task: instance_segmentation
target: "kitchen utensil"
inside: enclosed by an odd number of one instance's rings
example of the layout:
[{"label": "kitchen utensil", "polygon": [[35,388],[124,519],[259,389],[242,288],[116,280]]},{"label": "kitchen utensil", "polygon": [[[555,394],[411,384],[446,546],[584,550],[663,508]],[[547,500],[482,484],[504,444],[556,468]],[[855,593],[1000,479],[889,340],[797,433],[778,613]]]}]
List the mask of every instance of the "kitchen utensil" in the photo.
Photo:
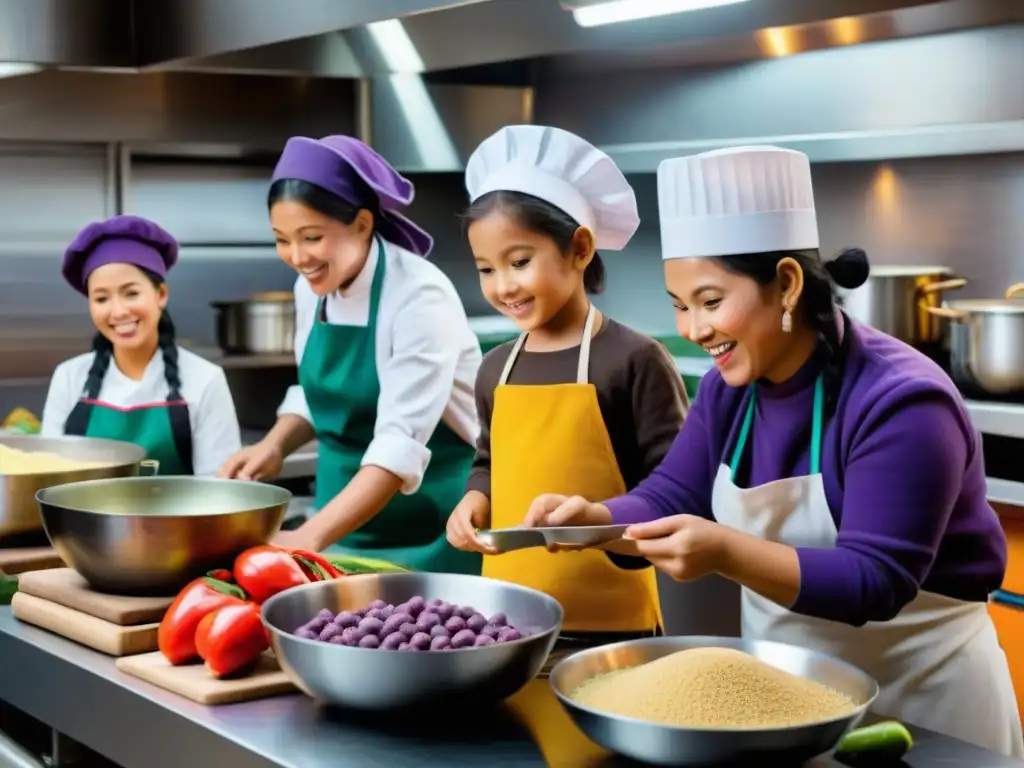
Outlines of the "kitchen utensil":
[{"label": "kitchen utensil", "polygon": [[31,474],[7,475],[0,474],[0,536],[39,530],[43,527],[34,496],[40,489],[70,483],[106,478],[128,477],[140,474],[140,463],[147,457],[144,449],[131,443],[75,436],[55,437],[43,437],[32,435],[0,435],[0,444],[17,450],[55,454],[68,459],[92,462],[110,462],[107,466],[70,471],[66,470]]},{"label": "kitchen utensil", "polygon": [[60,604],[31,595],[19,589],[11,600],[12,614],[21,621],[46,630],[112,656],[122,656],[150,652],[157,649],[157,638],[158,622],[135,625],[119,625]]},{"label": "kitchen utensil", "polygon": [[944,291],[962,288],[968,283],[965,279],[953,276],[952,269],[940,266],[871,266],[868,280],[859,288],[842,293],[845,310],[851,317],[914,346],[945,342],[944,325],[927,311],[929,307],[937,307],[942,304]]},{"label": "kitchen utensil", "polygon": [[218,679],[213,677],[201,663],[173,667],[159,651],[138,655],[125,656],[115,660],[115,665],[119,670],[203,705],[231,704],[295,692],[295,687],[270,653],[265,654],[251,673],[231,679]]},{"label": "kitchen utensil", "polygon": [[120,626],[132,626],[160,621],[173,601],[172,597],[123,596],[101,593],[91,589],[83,577],[71,568],[59,568],[26,573],[21,576],[19,586],[21,592],[61,605]]},{"label": "kitchen utensil", "polygon": [[[281,667],[305,694],[328,703],[368,711],[398,710],[420,706],[471,706],[491,704],[512,695],[538,674],[554,644],[562,624],[563,610],[556,600],[540,592],[506,582],[469,575],[430,573],[388,573],[354,576],[297,587],[275,595],[262,605],[262,617]],[[503,611],[513,626],[531,633],[517,641],[481,647],[446,651],[407,652],[350,647],[300,638],[291,633],[326,608],[334,613],[361,609],[377,598],[396,605],[418,595],[429,601],[436,598],[460,605],[469,605],[486,615]]]},{"label": "kitchen utensil", "polygon": [[1024,301],[1015,297],[1024,294],[1024,283],[1018,283],[1007,289],[1004,299],[961,300],[948,303],[941,307],[928,307],[927,311],[934,316],[952,321],[950,338],[951,376],[959,384],[976,388],[993,395],[1005,395],[1024,391]]},{"label": "kitchen utensil", "polygon": [[578,548],[599,547],[621,539],[628,525],[610,525],[606,526],[579,526],[495,529],[479,531],[477,537],[483,542],[504,552],[534,547],[557,546],[568,548]]},{"label": "kitchen utensil", "polygon": [[[727,637],[678,636],[649,638],[622,642],[582,651],[563,660],[552,670],[549,682],[557,698],[575,723],[592,741],[609,750],[637,760],[660,765],[698,765],[725,764],[749,759],[791,761],[796,764],[835,747],[843,735],[858,724],[878,693],[878,683],[857,668],[831,656],[788,644]],[[779,669],[816,681],[850,697],[858,706],[849,716],[798,727],[733,730],[729,729],[703,730],[668,726],[607,714],[578,704],[570,696],[585,681],[601,674],[631,668],[681,650],[702,647],[721,647],[743,651]]]},{"label": "kitchen utensil", "polygon": [[225,354],[291,354],[294,350],[295,315],[294,295],[288,292],[268,292],[252,295],[248,300],[232,301],[218,301],[211,304],[216,313],[218,345]]},{"label": "kitchen utensil", "polygon": [[261,483],[187,476],[167,476],[88,481],[43,489],[36,494],[46,533],[63,560],[85,578],[94,589],[115,594],[172,596],[188,581],[217,567],[229,566],[242,550],[266,542],[278,531],[292,494],[281,488]]}]

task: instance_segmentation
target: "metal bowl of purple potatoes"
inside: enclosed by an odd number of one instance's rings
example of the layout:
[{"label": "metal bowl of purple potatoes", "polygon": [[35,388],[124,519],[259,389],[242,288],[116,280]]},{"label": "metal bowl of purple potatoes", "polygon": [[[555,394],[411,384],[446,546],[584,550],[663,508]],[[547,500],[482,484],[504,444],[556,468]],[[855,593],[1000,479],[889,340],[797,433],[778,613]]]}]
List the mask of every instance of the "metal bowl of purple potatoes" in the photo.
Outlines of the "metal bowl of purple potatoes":
[{"label": "metal bowl of purple potatoes", "polygon": [[325,704],[365,711],[382,711],[448,704],[464,708],[495,703],[517,692],[540,672],[560,632],[564,614],[561,605],[548,595],[520,586],[479,576],[431,573],[387,573],[349,576],[292,588],[270,598],[262,605],[262,619],[281,667],[301,691]]}]

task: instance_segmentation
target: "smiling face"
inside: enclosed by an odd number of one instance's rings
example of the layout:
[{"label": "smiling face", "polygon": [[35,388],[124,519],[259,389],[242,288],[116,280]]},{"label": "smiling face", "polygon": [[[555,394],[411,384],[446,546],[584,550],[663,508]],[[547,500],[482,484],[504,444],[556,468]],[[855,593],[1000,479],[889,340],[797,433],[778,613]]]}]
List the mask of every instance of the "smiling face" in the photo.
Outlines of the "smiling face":
[{"label": "smiling face", "polygon": [[482,291],[486,299],[501,313],[512,318],[523,331],[530,332],[547,326],[567,307],[575,296],[583,293],[583,274],[592,257],[592,249],[584,242],[574,241],[570,246],[571,254],[562,253],[552,238],[523,226],[501,209],[497,208],[468,227],[468,237],[480,277]]},{"label": "smiling face", "polygon": [[279,257],[305,277],[316,296],[323,296],[333,293],[352,281],[364,266],[373,229],[373,218],[369,211],[361,209],[349,225],[296,201],[282,200],[275,203],[269,212]]},{"label": "smiling face", "polygon": [[156,285],[142,270],[132,264],[122,263],[109,263],[98,268],[89,275],[87,286],[90,313],[97,330],[117,348],[132,349],[154,344],[157,338],[159,320],[167,302],[168,292],[165,284]]},{"label": "smiling face", "polygon": [[665,260],[666,286],[676,309],[677,330],[681,336],[700,345],[711,354],[725,382],[731,386],[744,386],[760,378],[780,382],[792,374],[792,359],[804,354],[808,329],[799,325],[794,317],[794,331],[788,334],[782,330],[782,315],[787,308],[794,314],[802,288],[802,273],[795,261],[786,258],[778,263],[778,277],[766,285],[761,285],[751,277],[731,271],[712,258],[685,258]]}]

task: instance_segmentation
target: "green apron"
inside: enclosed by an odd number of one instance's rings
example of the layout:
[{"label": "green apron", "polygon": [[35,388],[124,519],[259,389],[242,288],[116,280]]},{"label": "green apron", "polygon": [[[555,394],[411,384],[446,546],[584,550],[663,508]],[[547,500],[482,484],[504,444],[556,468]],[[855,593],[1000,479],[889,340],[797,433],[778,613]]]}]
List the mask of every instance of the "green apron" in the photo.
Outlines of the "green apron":
[{"label": "green apron", "polygon": [[161,475],[192,475],[192,438],[188,406],[183,400],[124,408],[120,408],[98,400],[81,398],[71,412],[65,425],[65,434],[124,441],[138,445],[146,450],[148,459],[160,462],[156,472]]},{"label": "green apron", "polygon": [[[378,311],[386,269],[386,254],[380,242],[370,296],[368,326],[334,325],[325,322],[323,302],[318,304],[316,317],[302,355],[298,378],[308,405],[319,445],[315,505],[319,511],[345,488],[360,469],[362,459],[374,436],[380,390],[375,353]],[[379,559],[420,571],[480,574],[482,555],[455,550],[447,541],[445,532],[448,516],[462,498],[475,450],[441,421],[427,444],[432,456],[420,489],[413,495],[396,494],[375,517],[331,547],[327,551]]]}]

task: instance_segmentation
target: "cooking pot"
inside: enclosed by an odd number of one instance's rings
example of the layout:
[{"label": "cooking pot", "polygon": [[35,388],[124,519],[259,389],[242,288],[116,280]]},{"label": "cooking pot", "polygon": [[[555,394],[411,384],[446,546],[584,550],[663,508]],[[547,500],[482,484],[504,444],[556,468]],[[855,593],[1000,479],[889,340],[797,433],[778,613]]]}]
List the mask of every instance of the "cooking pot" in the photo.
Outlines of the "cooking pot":
[{"label": "cooking pot", "polygon": [[914,346],[943,343],[945,339],[945,323],[928,312],[928,308],[942,306],[944,291],[962,288],[968,283],[965,279],[953,276],[952,269],[940,266],[871,266],[868,280],[860,287],[843,294],[845,311],[852,317],[874,328]]},{"label": "cooking pot", "polygon": [[952,377],[958,384],[976,388],[992,395],[1003,395],[1024,392],[1024,301],[1015,297],[1024,293],[1024,283],[1018,283],[1007,289],[1004,299],[960,300],[941,307],[928,307],[927,311],[935,318],[945,318],[951,321],[950,348]]},{"label": "cooking pot", "polygon": [[219,348],[226,354],[291,354],[294,350],[295,316],[294,295],[288,292],[268,292],[255,294],[246,300],[213,302],[211,306],[217,311],[217,335]]}]

